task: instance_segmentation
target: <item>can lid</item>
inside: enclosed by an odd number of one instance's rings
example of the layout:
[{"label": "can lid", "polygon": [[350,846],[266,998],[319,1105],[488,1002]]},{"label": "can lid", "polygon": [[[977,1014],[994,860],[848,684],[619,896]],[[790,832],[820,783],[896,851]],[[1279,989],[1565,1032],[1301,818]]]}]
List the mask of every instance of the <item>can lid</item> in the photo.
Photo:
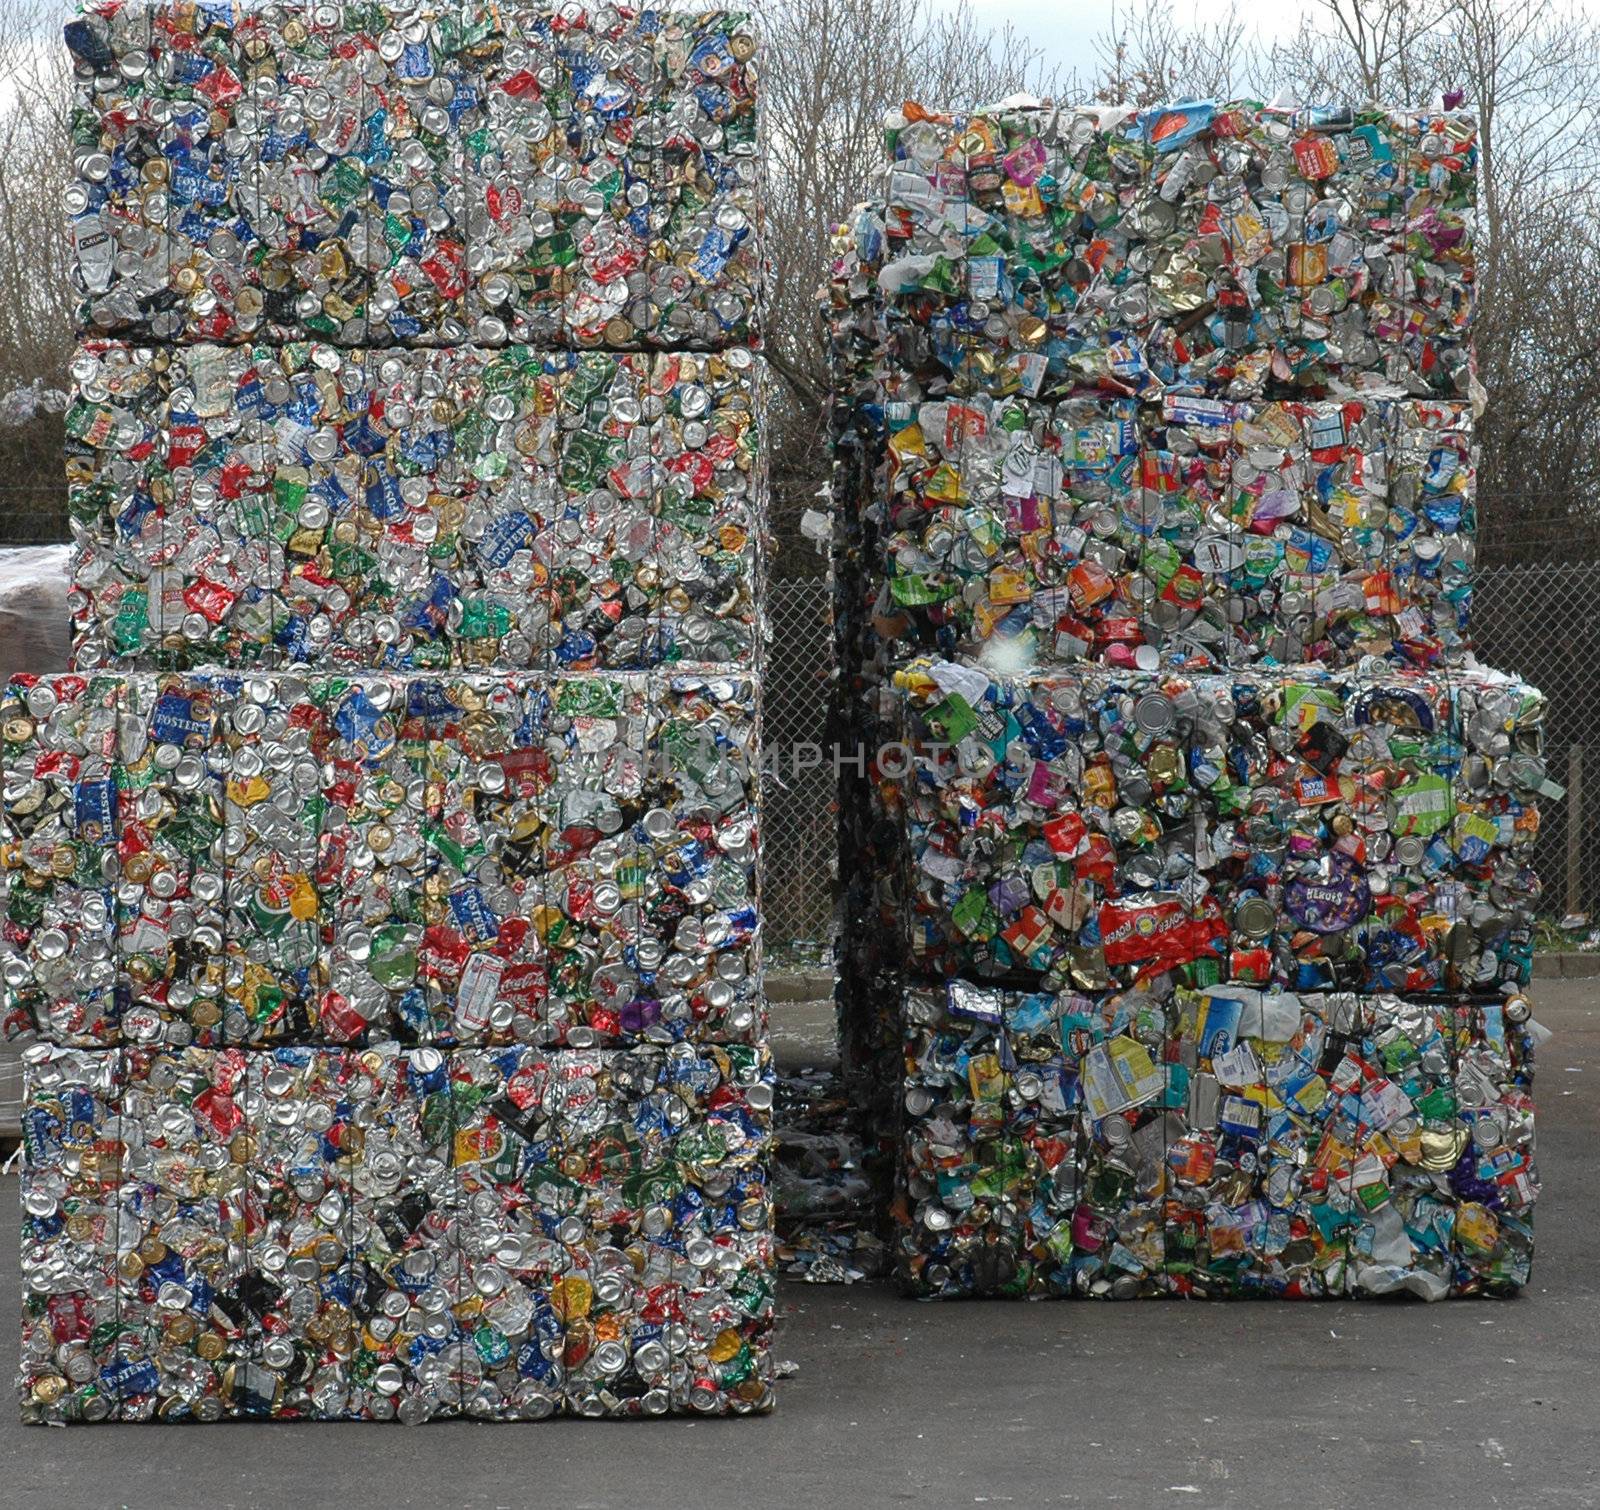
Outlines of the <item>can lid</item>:
[{"label": "can lid", "polygon": [[1271,935],[1276,921],[1276,913],[1271,903],[1263,897],[1256,896],[1244,899],[1235,910],[1234,923],[1236,930],[1252,939],[1261,939]]},{"label": "can lid", "polygon": [[1394,857],[1397,863],[1406,867],[1411,867],[1420,863],[1425,855],[1426,847],[1422,839],[1414,835],[1396,837],[1393,848]]},{"label": "can lid", "polygon": [[1173,725],[1175,714],[1170,702],[1163,694],[1151,692],[1140,696],[1135,705],[1134,713],[1136,725],[1146,733],[1156,734],[1164,732]]}]

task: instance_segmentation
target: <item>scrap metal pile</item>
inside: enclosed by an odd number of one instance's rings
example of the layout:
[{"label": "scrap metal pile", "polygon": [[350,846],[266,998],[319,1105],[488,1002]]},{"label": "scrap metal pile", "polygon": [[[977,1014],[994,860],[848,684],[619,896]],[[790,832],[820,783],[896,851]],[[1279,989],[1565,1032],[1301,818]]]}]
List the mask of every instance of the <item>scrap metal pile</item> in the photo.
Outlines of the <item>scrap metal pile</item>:
[{"label": "scrap metal pile", "polygon": [[26,1421],[618,1416],[765,1411],[771,1404],[773,1083],[760,969],[758,728],[765,492],[753,35],[745,15],[506,4],[191,4],[90,0],[66,31],[76,79],[71,206],[80,331],[66,431],[74,552],[72,670],[14,679],[3,700],[6,1030],[25,1037],[22,1409]]},{"label": "scrap metal pile", "polygon": [[1534,1195],[1530,974],[1539,801],[1561,796],[1544,769],[1542,695],[1470,655],[1476,387],[1471,352],[1476,125],[1468,114],[1193,104],[1148,110],[1068,109],[1020,98],[964,116],[906,107],[889,118],[882,196],[837,230],[823,304],[831,361],[838,731],[867,761],[841,790],[840,1027],[846,1074],[878,1161],[902,1285],[925,1295],[1335,1295],[1504,1293],[1528,1282]]}]

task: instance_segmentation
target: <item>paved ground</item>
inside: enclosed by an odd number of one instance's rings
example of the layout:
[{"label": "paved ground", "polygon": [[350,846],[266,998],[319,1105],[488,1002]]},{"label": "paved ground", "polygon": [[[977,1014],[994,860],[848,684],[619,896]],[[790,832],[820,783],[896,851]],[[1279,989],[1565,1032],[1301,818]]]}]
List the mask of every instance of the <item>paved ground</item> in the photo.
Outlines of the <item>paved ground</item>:
[{"label": "paved ground", "polygon": [[[1544,981],[1539,1017],[1557,1031],[1540,1064],[1540,1150],[1545,1186],[1535,1284],[1521,1300],[1434,1305],[914,1305],[884,1287],[785,1289],[778,1355],[799,1363],[771,1419],[724,1422],[575,1423],[529,1427],[281,1427],[21,1429],[9,1407],[0,1411],[0,1504],[169,1510],[243,1505],[660,1507],[1047,1504],[1158,1506],[1583,1506],[1600,1504],[1600,1411],[1592,1381],[1600,1347],[1600,982]],[[1,1289],[16,1294],[15,1189],[4,1182]],[[0,1332],[0,1358],[16,1357],[15,1321]]]}]

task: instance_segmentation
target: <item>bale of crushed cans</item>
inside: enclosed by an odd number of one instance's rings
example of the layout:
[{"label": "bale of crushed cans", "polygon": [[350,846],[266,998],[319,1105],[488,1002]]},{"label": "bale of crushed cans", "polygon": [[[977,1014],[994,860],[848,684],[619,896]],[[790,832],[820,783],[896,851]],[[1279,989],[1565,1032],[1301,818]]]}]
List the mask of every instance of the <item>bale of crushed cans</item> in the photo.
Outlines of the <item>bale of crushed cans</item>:
[{"label": "bale of crushed cans", "polygon": [[909,333],[904,369],[943,367],[992,392],[1038,395],[1068,384],[1145,398],[1176,390],[1242,400],[1279,390],[1401,391],[1466,398],[1472,390],[1470,334],[1475,292],[1473,240],[1477,163],[1477,120],[1466,112],[1327,107],[1283,110],[1248,102],[1073,109],[1022,99],[960,117],[907,107],[886,121],[884,298]]},{"label": "bale of crushed cans", "polygon": [[746,14],[527,4],[523,0],[405,3],[88,0],[66,31],[76,88],[70,128],[75,174],[68,196],[79,326],[84,332],[152,342],[323,341],[352,346],[506,344],[679,350],[747,343],[757,330],[760,274],[755,39]]},{"label": "bale of crushed cans", "polygon": [[1511,1293],[1528,1282],[1532,1258],[1534,1112],[1531,1091],[1533,1029],[1525,996],[1489,1001],[1216,985],[1197,989],[1140,987],[1103,994],[1010,991],[955,982],[908,992],[904,1015],[904,1101],[897,1269],[906,1288],[930,1296],[1252,1296],[1294,1298]]},{"label": "bale of crushed cans", "polygon": [[22,1410],[24,1421],[402,1420],[755,1413],[772,1406],[771,1070],[759,957],[759,701],[765,492],[755,44],[746,14],[484,4],[85,2],[66,32],[76,85],[69,201],[79,328],[66,447],[73,532],[71,671],[14,679],[1,702],[4,1027],[25,1049]]},{"label": "bale of crushed cans", "polygon": [[1424,665],[1465,646],[1476,523],[1470,324],[1474,284],[1471,236],[1477,152],[1470,116],[1194,106],[1134,113],[1026,107],[955,119],[908,110],[892,124],[884,201],[860,208],[837,238],[827,306],[845,411],[865,405],[879,434],[861,552],[865,599],[852,609],[891,652],[979,656],[1010,668],[1087,659],[1122,665],[1180,654],[1242,665],[1263,657],[1345,664],[1373,652]]},{"label": "bale of crushed cans", "polygon": [[763,361],[747,347],[700,353],[456,347],[435,350],[344,348],[320,342],[164,347],[88,341],[75,353],[67,429],[75,665],[456,668],[493,670],[630,669],[681,661],[752,664],[756,652],[764,511]]},{"label": "bale of crushed cans", "polygon": [[1462,645],[1470,598],[1475,464],[1468,405],[1429,400],[1228,401],[1169,394],[1152,403],[1096,396],[1043,400],[980,394],[960,397],[889,397],[884,404],[889,464],[873,567],[884,588],[872,608],[890,641],[1011,666],[1087,658],[1118,666],[1153,664],[1175,652],[1241,666],[1263,658],[1340,664],[1373,653],[1426,665]]},{"label": "bale of crushed cans", "polygon": [[67,674],[14,680],[0,709],[5,758],[6,982],[10,1033],[73,1046],[424,1043],[592,1048],[630,1041],[759,1043],[766,1036],[758,957],[756,689],[751,678],[677,671],[559,678],[524,675],[289,677],[227,673]]},{"label": "bale of crushed cans", "polygon": [[[829,281],[819,293],[831,385],[829,416],[831,513],[828,568],[833,599],[834,670],[828,703],[829,741],[842,751],[875,749],[888,738],[876,693],[886,674],[885,641],[867,606],[872,599],[879,523],[872,506],[884,465],[882,386],[885,380],[883,301],[865,228],[874,222],[870,207],[861,206],[851,226],[838,228],[830,243],[833,259]],[[895,827],[885,822],[875,781],[863,761],[839,761],[837,830],[840,859],[836,907],[836,1002],[841,1069],[868,1175],[877,1191],[877,1209],[886,1211],[895,1160],[894,1133],[898,1100],[900,951],[895,945],[905,913]]]},{"label": "bale of crushed cans", "polygon": [[1189,970],[1200,984],[1225,982],[1432,996],[1527,986],[1540,881],[1530,865],[1542,794],[1553,790],[1543,761],[1543,697],[1530,686],[1497,673],[1459,667],[1449,678],[1376,663],[1333,673],[1305,666],[1209,675],[1081,669],[1007,680],[966,665],[921,661],[898,672],[890,696],[907,717],[903,741],[879,754],[883,797],[896,803],[907,901],[902,940],[908,966],[919,975],[1001,979],[1030,976],[1087,991],[1124,990],[1155,974]]},{"label": "bale of crushed cans", "polygon": [[409,1047],[391,1040],[359,1048],[151,1047],[83,1050],[40,1044],[25,1053],[22,1395],[25,1421],[424,1420],[457,1416],[494,1420],[760,1410],[770,1405],[771,1246],[767,1164],[772,1072],[763,1046],[679,1043],[593,1049],[493,1046]]},{"label": "bale of crushed cans", "polygon": [[[1194,101],[1146,110],[1061,107],[1020,97],[964,116],[907,106],[889,116],[881,193],[835,230],[822,306],[833,380],[832,553],[840,742],[867,760],[841,796],[840,1031],[905,1285],[919,1295],[1506,1293],[1525,1283],[1531,1254],[1533,1025],[1525,997],[1540,887],[1530,863],[1541,803],[1564,795],[1544,769],[1541,694],[1471,657],[1478,387],[1471,352],[1476,125],[1470,114]],[[1217,1076],[1191,1019],[1207,995],[1269,1003],[1268,1026],[1227,1030],[1248,1061]],[[1381,1071],[1406,1093],[1384,1090],[1381,1126],[1360,1102]],[[1324,1086],[1304,1100],[1279,1089],[1308,1065]],[[1216,1088],[1255,1107],[1220,1119]]]}]

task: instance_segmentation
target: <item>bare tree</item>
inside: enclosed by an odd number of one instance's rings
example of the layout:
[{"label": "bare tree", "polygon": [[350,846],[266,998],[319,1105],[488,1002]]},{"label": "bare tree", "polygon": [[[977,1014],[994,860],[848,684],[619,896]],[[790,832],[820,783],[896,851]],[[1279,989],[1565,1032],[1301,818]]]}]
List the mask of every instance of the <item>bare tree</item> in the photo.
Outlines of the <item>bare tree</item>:
[{"label": "bare tree", "polygon": [[1196,18],[1187,24],[1179,22],[1170,0],[1146,0],[1113,11],[1111,24],[1095,41],[1097,67],[1092,86],[1094,97],[1101,102],[1146,107],[1180,98],[1234,95],[1249,75],[1256,47],[1235,4],[1217,21],[1203,26]]},{"label": "bare tree", "polygon": [[1286,84],[1304,99],[1358,99],[1396,103],[1412,102],[1438,88],[1431,70],[1438,60],[1438,33],[1453,0],[1321,0],[1319,7],[1302,13],[1296,35],[1269,50],[1268,71],[1275,83]]},{"label": "bare tree", "polygon": [[8,253],[0,262],[0,390],[63,368],[70,309],[65,236],[62,231],[61,193],[70,167],[67,133],[68,67],[56,24],[63,10],[57,0],[12,0],[0,8],[0,158],[0,235]]},{"label": "bare tree", "polygon": [[69,71],[58,25],[71,11],[61,0],[7,0],[0,8],[0,244],[5,250],[0,271],[0,543],[60,539],[66,535],[61,413],[32,401],[37,389],[63,387],[69,350],[71,295],[61,195],[71,165],[68,147]]}]

